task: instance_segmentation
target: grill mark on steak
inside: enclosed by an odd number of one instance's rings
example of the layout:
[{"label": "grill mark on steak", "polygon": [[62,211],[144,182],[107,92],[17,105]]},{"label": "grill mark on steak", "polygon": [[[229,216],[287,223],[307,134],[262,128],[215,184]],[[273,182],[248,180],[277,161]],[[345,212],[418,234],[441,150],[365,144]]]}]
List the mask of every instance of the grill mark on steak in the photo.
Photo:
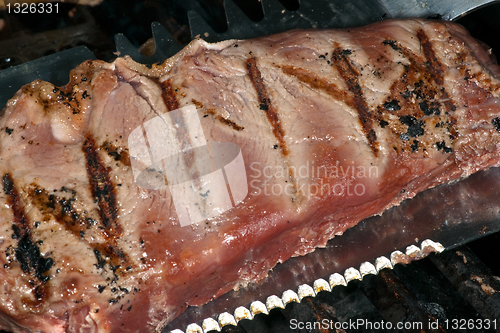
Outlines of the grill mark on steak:
[{"label": "grill mark on steak", "polygon": [[83,233],[89,228],[93,221],[89,220],[86,220],[79,215],[72,206],[72,204],[75,200],[74,196],[71,198],[61,198],[49,193],[48,191],[35,185],[34,188],[29,191],[28,194],[32,201],[34,206],[38,208],[43,215],[45,220],[49,220],[51,216],[67,230],[77,237],[83,237]]},{"label": "grill mark on steak", "polygon": [[[448,94],[442,86],[444,82],[443,75],[444,71],[443,66],[440,62],[436,56],[428,37],[421,28],[417,33],[417,37],[421,43],[424,53],[426,60],[427,60],[426,65],[428,70],[431,74],[435,82],[442,87],[441,92],[441,99],[444,100],[444,105],[448,114],[456,110],[455,104]],[[450,139],[455,139],[459,136],[454,126],[457,121],[454,117],[450,115],[448,130],[450,134]]]},{"label": "grill mark on steak", "polygon": [[[173,124],[177,125],[175,133],[181,148],[183,158],[187,168],[189,169],[194,181],[198,183],[199,171],[196,167],[195,162],[196,157],[192,148],[191,140],[189,135],[187,126],[181,113],[169,113]],[[177,97],[177,89],[174,89],[169,79],[159,84],[161,85],[162,91],[162,96],[168,111],[173,111],[179,109],[180,107]],[[165,179],[165,182],[168,186],[168,179]]]},{"label": "grill mark on steak", "polygon": [[[126,271],[126,267],[135,267],[135,265],[131,265],[130,261],[129,256],[125,253],[117,246],[115,237],[106,243],[89,243],[90,247],[92,248],[97,260],[96,268],[104,268],[106,262],[108,263],[110,268],[115,274],[119,273],[123,273]],[[104,254],[106,259],[102,258],[101,254]]]},{"label": "grill mark on steak", "polygon": [[109,177],[109,168],[106,168],[100,158],[96,150],[95,142],[92,136],[88,133],[82,147],[86,160],[86,168],[92,195],[99,206],[101,221],[106,231],[107,239],[119,234],[123,231],[117,222],[117,210],[116,195],[114,187]]},{"label": "grill mark on steak", "polygon": [[45,300],[47,296],[45,284],[51,277],[44,275],[53,265],[53,259],[47,256],[42,256],[39,247],[33,240],[31,236],[31,232],[28,220],[24,211],[19,193],[10,174],[8,173],[3,176],[3,188],[4,192],[7,196],[7,203],[11,207],[14,217],[12,226],[14,234],[12,236],[13,239],[17,239],[18,246],[15,250],[15,256],[23,272],[30,275],[35,278],[30,281],[31,286],[34,287],[32,291],[36,301],[22,299],[27,305],[37,307]]},{"label": "grill mark on steak", "polygon": [[198,108],[204,111],[205,115],[205,118],[208,114],[209,115],[213,116],[213,118],[219,121],[219,122],[232,128],[236,131],[241,131],[245,128],[242,126],[237,124],[229,119],[224,118],[223,116],[219,114],[213,109],[204,107],[203,103],[200,102],[192,98],[191,102]]},{"label": "grill mark on steak", "polygon": [[[276,107],[272,103],[268,92],[260,71],[257,65],[256,57],[251,57],[246,60],[247,73],[256,91],[259,103],[259,109],[265,112],[267,120],[271,124],[274,137],[278,140],[278,144],[274,146],[274,149],[279,148],[282,156],[285,157],[289,155],[289,149],[284,138],[284,133]],[[288,178],[292,187],[292,191],[290,200],[293,202],[299,202],[304,198],[298,190],[297,178],[294,169],[287,166],[288,172]],[[289,162],[285,158],[284,163],[289,166]]]},{"label": "grill mark on steak", "polygon": [[[417,33],[417,37],[421,43],[424,53],[426,60],[426,65],[427,69],[430,73],[435,82],[441,87],[441,99],[443,99],[447,112],[451,112],[456,110],[455,104],[443,87],[444,81],[443,75],[444,71],[443,66],[436,56],[428,37],[421,28]],[[453,137],[456,138],[457,134],[453,126],[453,133],[450,132]],[[452,123],[456,123],[456,119],[453,119]]]},{"label": "grill mark on steak", "polygon": [[16,238],[19,238],[30,232],[29,231],[29,224],[22,208],[18,192],[15,186],[11,175],[8,173],[3,176],[3,188],[4,192],[8,197],[8,203],[11,207],[14,216],[13,227]]},{"label": "grill mark on steak", "polygon": [[276,108],[271,102],[269,94],[262,78],[261,73],[257,65],[255,56],[246,60],[247,72],[254,87],[257,93],[260,109],[264,111],[270,124],[271,124],[273,133],[279,144],[279,147],[283,156],[287,156],[289,154],[289,150],[284,139],[284,132]]},{"label": "grill mark on steak", "polygon": [[373,121],[371,113],[364,98],[362,90],[358,80],[359,73],[352,65],[348,57],[353,52],[350,50],[337,47],[333,52],[331,59],[332,62],[336,67],[340,76],[346,83],[349,90],[353,96],[352,100],[354,108],[358,111],[359,118],[365,135],[368,141],[370,147],[374,155],[377,156],[378,148],[378,144],[376,134],[373,128]]},{"label": "grill mark on steak", "polygon": [[416,35],[420,42],[422,47],[423,52],[427,61],[426,64],[427,69],[433,78],[436,83],[441,86],[443,85],[443,72],[444,72],[442,64],[438,60],[433,49],[430,41],[428,37],[421,28]]},{"label": "grill mark on steak", "polygon": [[226,125],[230,127],[236,131],[241,131],[245,128],[244,127],[237,124],[229,119],[224,118],[222,115],[218,114],[217,113],[215,110],[211,109],[207,109],[206,112],[206,114],[212,115],[213,117],[221,123]]},{"label": "grill mark on steak", "polygon": [[[95,253],[104,254],[107,262],[115,277],[115,280],[118,279],[118,273],[125,273],[125,267],[131,266],[129,257],[121,250],[117,244],[118,237],[122,234],[122,229],[117,220],[117,212],[116,191],[109,177],[110,168],[106,168],[98,154],[95,142],[92,136],[88,133],[82,147],[86,160],[86,166],[91,192],[99,208],[99,212],[103,228],[101,232],[105,240],[105,243],[88,243]],[[97,268],[103,268],[102,262],[96,254]],[[76,232],[78,227],[73,230]]]},{"label": "grill mark on steak", "polygon": [[[113,304],[118,302],[129,294],[129,290],[121,286],[120,276],[124,276],[128,273],[133,271],[138,266],[131,263],[128,255],[121,250],[119,248],[116,244],[116,237],[105,243],[98,244],[94,243],[89,244],[92,249],[97,262],[94,266],[98,269],[105,271],[104,276],[107,275],[106,281],[106,286],[100,285],[96,286],[101,294],[105,287],[110,286],[109,291],[112,297],[108,299],[109,304]],[[106,272],[105,267],[107,263],[110,270]]]},{"label": "grill mark on steak", "polygon": [[35,186],[29,193],[30,198],[33,200],[33,204],[37,207],[47,220],[51,218],[47,215],[50,215],[62,226],[82,242],[86,242],[93,251],[97,260],[96,268],[104,268],[107,262],[110,268],[114,273],[123,272],[125,267],[136,267],[130,264],[129,257],[116,245],[116,234],[110,238],[104,229],[98,229],[107,240],[104,244],[96,243],[88,243],[84,237],[84,233],[96,225],[95,221],[89,218],[85,218],[72,207],[71,203],[75,198],[66,199],[60,198],[37,186]]},{"label": "grill mark on steak", "polygon": [[340,88],[334,84],[329,82],[325,79],[315,75],[308,71],[301,68],[297,68],[293,66],[287,65],[277,66],[279,68],[286,74],[292,76],[296,78],[300,81],[306,84],[311,88],[323,91],[334,98],[336,100],[341,101],[345,103],[350,107],[354,107],[353,96],[346,91]]},{"label": "grill mark on steak", "polygon": [[170,80],[166,80],[166,81],[160,83],[160,86],[162,90],[162,96],[166,106],[169,111],[175,110],[179,108],[179,104],[177,98],[177,97],[173,88]]},{"label": "grill mark on steak", "polygon": [[[441,136],[443,140],[449,141],[458,137],[455,127],[456,120],[451,113],[456,110],[455,105],[445,90],[443,74],[444,70],[442,64],[438,61],[430,41],[422,30],[419,35],[425,59],[419,56],[395,40],[383,40],[383,45],[389,46],[410,61],[410,65],[404,65],[404,71],[400,79],[396,80],[390,89],[391,94],[383,105],[377,107],[379,122],[388,124],[388,114],[399,116],[399,124],[391,124],[390,129],[400,137],[399,145],[402,150],[407,149],[415,152],[419,150],[436,149],[435,142],[412,139],[424,135],[427,127],[445,127],[448,134]],[[447,153],[452,151],[443,151]]]}]

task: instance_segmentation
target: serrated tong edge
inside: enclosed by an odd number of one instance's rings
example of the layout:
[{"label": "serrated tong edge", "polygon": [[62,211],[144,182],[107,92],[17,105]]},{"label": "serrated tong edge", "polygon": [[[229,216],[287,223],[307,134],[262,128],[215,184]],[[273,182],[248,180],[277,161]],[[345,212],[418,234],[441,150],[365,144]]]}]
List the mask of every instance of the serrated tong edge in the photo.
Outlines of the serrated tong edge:
[{"label": "serrated tong edge", "polygon": [[205,319],[200,323],[192,323],[186,326],[185,330],[177,329],[170,331],[170,333],[206,333],[215,331],[220,332],[224,326],[231,325],[237,326],[238,322],[244,319],[252,320],[257,314],[269,314],[270,311],[276,308],[284,309],[287,304],[294,302],[300,303],[306,297],[314,297],[323,291],[331,291],[338,286],[347,286],[350,281],[357,280],[362,281],[365,276],[370,275],[376,275],[384,269],[393,269],[396,264],[407,264],[413,261],[422,259],[433,253],[441,253],[445,249],[441,243],[427,239],[421,242],[420,247],[415,245],[411,245],[406,248],[404,253],[398,249],[394,251],[388,256],[381,256],[375,259],[373,263],[367,261],[361,264],[358,269],[353,267],[348,268],[341,274],[337,272],[330,275],[327,282],[324,278],[315,279],[312,285],[306,284],[302,284],[298,286],[296,291],[290,289],[283,292],[281,296],[273,295],[268,296],[264,302],[257,300],[250,303],[249,307],[240,306],[233,310],[233,314],[226,312],[219,313]]}]

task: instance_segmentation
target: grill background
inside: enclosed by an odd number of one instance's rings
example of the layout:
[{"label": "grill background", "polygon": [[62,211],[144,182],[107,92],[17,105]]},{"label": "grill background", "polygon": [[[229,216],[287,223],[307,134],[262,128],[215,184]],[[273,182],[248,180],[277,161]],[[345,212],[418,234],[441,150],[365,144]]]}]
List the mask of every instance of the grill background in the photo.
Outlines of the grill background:
[{"label": "grill background", "polygon": [[[267,315],[257,315],[252,321],[242,320],[235,326],[225,326],[221,332],[297,332],[290,328],[290,320],[295,319],[300,322],[328,320],[343,322],[351,320],[364,319],[373,322],[422,322],[425,328],[428,321],[462,319],[497,319],[497,331],[500,331],[500,294],[494,291],[500,291],[499,234],[493,234],[452,250],[406,265],[398,265],[392,270],[383,270],[378,276],[367,276],[361,281],[351,281],[347,287],[335,287],[332,292],[321,292],[314,298],[307,297],[300,303],[290,303],[284,309],[274,309]],[[50,15],[22,14],[9,14],[5,11],[0,12],[0,17],[5,23],[5,28],[0,31],[0,70],[80,45],[86,45],[98,58],[109,61],[115,57],[114,34],[122,32],[137,47],[142,46],[143,54],[152,54],[150,22],[159,21],[180,43],[187,43],[190,39],[187,15],[187,10],[194,9],[219,33],[227,29],[222,0],[146,0],[142,1],[126,0],[111,0],[93,8],[61,3],[59,13]],[[500,30],[500,4],[496,4],[477,11],[458,21],[462,24],[476,37],[492,47],[494,54],[500,54],[500,41],[497,37]],[[254,21],[259,21],[263,16],[259,2],[238,0],[237,5]],[[290,11],[299,8],[298,1],[282,0],[282,4]],[[438,332],[467,332],[471,329],[448,329],[441,327]],[[304,330],[300,332],[325,332],[319,329]],[[367,330],[346,329],[346,332],[359,332]],[[164,332],[178,327],[171,325]]]}]

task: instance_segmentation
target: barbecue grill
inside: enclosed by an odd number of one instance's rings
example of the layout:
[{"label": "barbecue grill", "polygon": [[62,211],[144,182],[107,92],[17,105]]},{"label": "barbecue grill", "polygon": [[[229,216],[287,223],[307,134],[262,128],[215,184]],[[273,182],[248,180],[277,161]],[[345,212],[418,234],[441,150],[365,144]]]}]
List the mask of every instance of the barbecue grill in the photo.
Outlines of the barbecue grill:
[{"label": "barbecue grill", "polygon": [[[500,235],[500,203],[495,202],[500,196],[500,185],[490,184],[493,179],[500,180],[500,169],[493,169],[470,177],[465,181],[445,188],[443,197],[441,188],[417,197],[413,204],[404,203],[391,212],[396,220],[409,211],[418,216],[425,230],[426,213],[438,218],[459,220],[452,232],[435,233],[430,239],[455,246],[441,253],[427,254],[425,247],[413,252],[389,257],[397,249],[404,251],[409,244],[425,244],[409,221],[401,220],[401,230],[408,234],[398,238],[377,224],[377,217],[363,222],[354,230],[350,230],[323,249],[303,258],[294,258],[276,268],[262,284],[224,295],[208,307],[190,308],[162,331],[213,332],[363,332],[367,331],[388,332],[439,332],[500,331],[500,264],[498,260]],[[367,12],[369,1],[351,1],[344,10],[354,10],[363,4],[364,10],[354,15],[339,17],[337,22],[328,22],[328,12],[320,9],[329,7],[339,11],[341,0],[319,5],[314,1],[275,0],[266,2],[268,10],[265,14],[259,1],[237,1],[224,3],[219,0],[142,0],[111,0],[94,7],[60,2],[58,14],[16,14],[0,10],[0,79],[16,66],[47,56],[78,48],[81,58],[93,53],[96,58],[111,61],[117,53],[128,54],[142,63],[155,63],[170,55],[191,39],[191,30],[211,42],[234,36],[246,38],[278,32],[289,26],[283,12],[293,16],[297,9],[319,6],[314,18],[320,26],[344,27],[360,25],[384,19],[385,12]],[[500,2],[476,11],[459,20],[474,36],[490,46],[494,54],[500,54],[500,43],[496,37],[500,31]],[[321,278],[328,280],[331,274],[345,272],[354,256],[359,256],[359,262],[374,260],[373,254],[364,250],[355,251],[360,241],[379,255],[384,254],[393,261],[377,267],[377,271],[350,278],[343,277],[335,288],[315,286],[313,282]],[[227,311],[231,313],[241,304],[248,308],[253,300],[265,301],[273,293],[281,297],[270,299],[278,302],[239,316],[219,314]],[[474,194],[474,188],[484,194],[484,198],[464,198],[463,193]],[[358,241],[357,229],[374,230]],[[297,293],[287,294],[290,302],[283,302],[282,292],[292,288]],[[154,42],[151,38],[151,22],[160,22],[153,25]],[[297,291],[297,286],[305,284],[311,287]],[[426,4],[418,1],[412,1],[417,7]],[[469,224],[475,228],[466,236]],[[46,66],[57,66],[58,59]],[[433,208],[421,206],[433,203]],[[154,52],[154,43],[160,51]],[[475,231],[481,225],[479,234]]]}]

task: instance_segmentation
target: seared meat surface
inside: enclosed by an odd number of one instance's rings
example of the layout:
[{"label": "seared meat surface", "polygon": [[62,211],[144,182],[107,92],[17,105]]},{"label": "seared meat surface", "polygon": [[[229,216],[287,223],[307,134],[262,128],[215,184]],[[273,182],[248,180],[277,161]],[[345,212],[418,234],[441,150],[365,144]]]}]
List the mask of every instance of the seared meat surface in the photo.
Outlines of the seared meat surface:
[{"label": "seared meat surface", "polygon": [[[38,80],[22,88],[8,104],[0,123],[0,174],[3,188],[0,195],[0,328],[17,332],[146,332],[160,329],[190,305],[201,305],[229,290],[263,278],[273,266],[291,257],[308,253],[367,217],[378,214],[421,191],[500,164],[500,70],[488,54],[463,28],[450,23],[420,20],[384,21],[367,27],[345,30],[293,31],[254,40],[232,40],[210,45],[198,39],[163,64],[148,68],[125,57],[110,63],[89,60],[72,71],[70,83],[62,88]],[[203,175],[200,149],[205,143],[228,142],[238,145],[244,165],[236,174],[239,187],[233,187],[228,170],[224,174],[232,198],[226,208],[213,211],[212,202],[198,197],[191,208],[181,207],[172,195],[174,186]],[[206,218],[188,225],[181,223],[182,208],[192,215],[194,206]],[[164,131],[151,129],[173,123],[177,133],[168,138]],[[196,120],[174,110],[185,107],[195,112]],[[197,136],[192,135],[190,127],[203,129]]]}]

